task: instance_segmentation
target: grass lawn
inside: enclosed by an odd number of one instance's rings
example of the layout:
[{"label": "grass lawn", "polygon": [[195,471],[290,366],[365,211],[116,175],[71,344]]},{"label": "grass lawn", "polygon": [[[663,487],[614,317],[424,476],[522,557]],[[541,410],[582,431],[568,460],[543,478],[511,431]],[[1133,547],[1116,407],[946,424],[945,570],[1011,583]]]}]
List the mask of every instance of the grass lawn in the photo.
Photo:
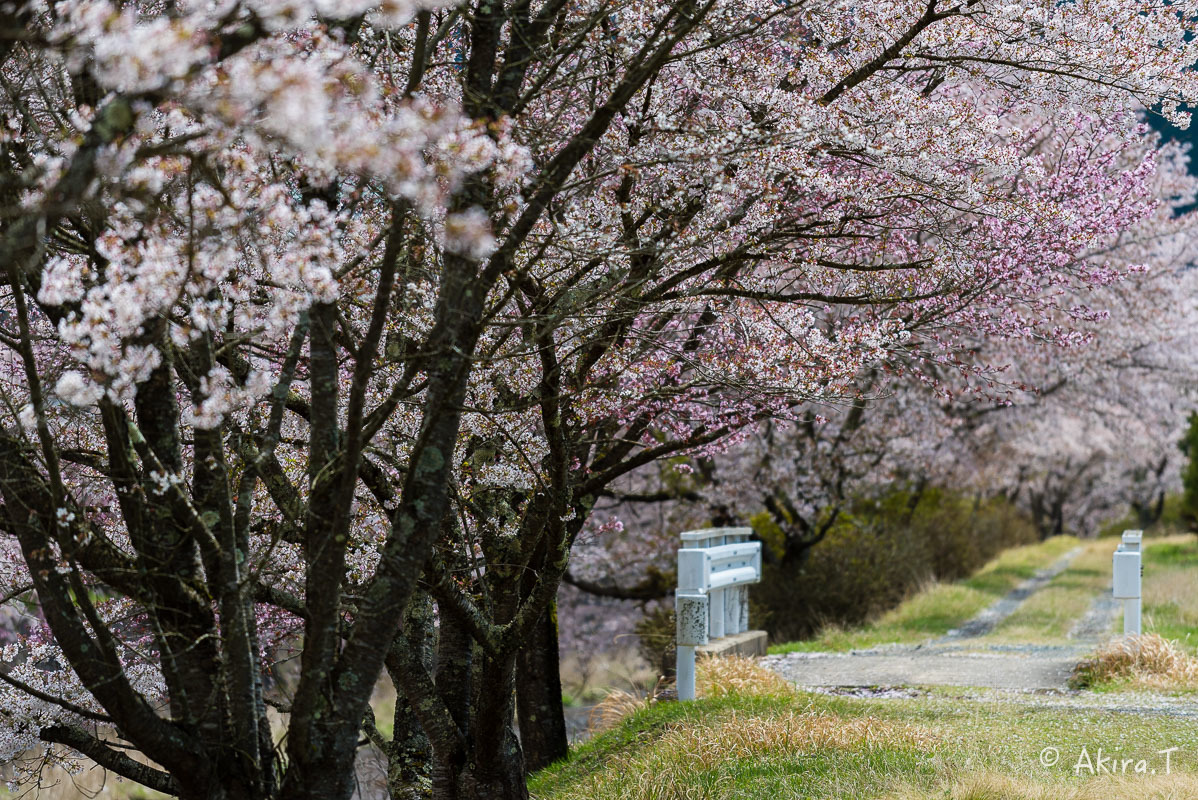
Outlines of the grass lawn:
[{"label": "grass lawn", "polygon": [[689,703],[661,703],[646,708],[576,750],[569,760],[534,775],[529,787],[537,800],[685,800],[813,798],[876,798],[981,800],[1182,798],[1198,796],[1198,727],[1190,720],[1086,709],[1039,706],[980,697],[962,689],[941,689],[914,699],[862,699],[793,691],[733,694]]},{"label": "grass lawn", "polygon": [[[912,643],[943,635],[974,616],[1041,569],[1050,565],[1081,542],[1075,537],[1061,536],[1040,543],[1007,550],[969,578],[952,583],[937,583],[929,585],[871,623],[851,630],[835,627],[827,628],[812,639],[775,645],[769,649],[772,654],[800,651],[844,651],[893,642]],[[1106,558],[1109,572],[1109,551]]]}]

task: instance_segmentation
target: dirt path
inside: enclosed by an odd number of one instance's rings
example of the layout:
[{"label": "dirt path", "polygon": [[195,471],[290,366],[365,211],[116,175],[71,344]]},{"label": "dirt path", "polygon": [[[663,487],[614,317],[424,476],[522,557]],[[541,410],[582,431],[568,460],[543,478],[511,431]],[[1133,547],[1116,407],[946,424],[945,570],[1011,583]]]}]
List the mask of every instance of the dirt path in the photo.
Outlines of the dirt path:
[{"label": "dirt path", "polygon": [[800,686],[870,686],[947,685],[1012,689],[1064,689],[1073,666],[1089,648],[1080,645],[1060,647],[1036,645],[1021,651],[1008,647],[992,646],[969,650],[931,646],[900,646],[888,651],[880,649],[847,653],[799,653],[763,657],[762,663]]},{"label": "dirt path", "polygon": [[1108,586],[1104,592],[1096,597],[1087,613],[1079,619],[1069,634],[1070,639],[1093,642],[1109,633],[1114,620],[1120,610],[1120,601],[1114,598]]},{"label": "dirt path", "polygon": [[1109,590],[1098,595],[1088,612],[1075,624],[1067,643],[1015,645],[989,643],[981,639],[1068,567],[1084,548],[1078,547],[1027,580],[963,625],[937,640],[919,645],[893,645],[845,653],[795,653],[764,657],[760,662],[802,687],[844,687],[948,685],[1021,690],[1064,690],[1072,668],[1110,628],[1119,605],[1108,598]]},{"label": "dirt path", "polygon": [[1000,623],[1016,611],[1032,594],[1041,589],[1067,568],[1082,551],[1083,547],[1076,547],[1065,554],[1054,563],[1041,570],[958,628],[949,631],[938,643],[955,642],[967,639],[980,637],[990,632]]}]

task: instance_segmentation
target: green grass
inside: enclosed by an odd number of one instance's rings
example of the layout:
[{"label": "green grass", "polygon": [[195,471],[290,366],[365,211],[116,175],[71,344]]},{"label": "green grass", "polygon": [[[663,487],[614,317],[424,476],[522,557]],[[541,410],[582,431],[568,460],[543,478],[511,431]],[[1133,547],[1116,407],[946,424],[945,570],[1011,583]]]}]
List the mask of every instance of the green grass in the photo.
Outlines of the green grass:
[{"label": "green grass", "polygon": [[735,696],[689,703],[660,703],[636,714],[616,729],[597,737],[573,751],[569,759],[535,775],[529,783],[533,797],[549,800],[616,798],[751,797],[796,797],[798,787],[836,780],[844,793],[835,796],[855,796],[853,789],[862,786],[859,780],[844,781],[836,777],[847,769],[857,775],[913,771],[927,756],[911,747],[862,748],[856,752],[821,747],[802,753],[784,750],[756,752],[750,757],[709,752],[698,758],[669,746],[673,741],[670,734],[680,730],[785,718],[789,713],[811,711],[818,707],[815,701],[789,696]]},{"label": "green grass", "polygon": [[[1198,537],[1191,535],[1179,535],[1156,541],[1147,541],[1144,552],[1143,603],[1143,625],[1145,632],[1155,632],[1167,639],[1176,640],[1192,653],[1198,653]],[[1122,630],[1122,619],[1120,614],[1117,630]]]},{"label": "green grass", "polygon": [[1144,560],[1146,569],[1150,567],[1158,569],[1191,568],[1198,567],[1198,538],[1190,534],[1180,534],[1156,541],[1148,540],[1144,550]]},{"label": "green grass", "polygon": [[801,651],[842,651],[865,648],[886,643],[912,643],[943,635],[971,618],[1036,572],[1052,563],[1080,543],[1075,537],[1064,536],[1006,551],[969,578],[953,583],[935,583],[914,594],[898,606],[867,625],[849,630],[833,627],[826,628],[812,639],[775,645],[770,648],[771,654]]},{"label": "green grass", "polygon": [[[866,700],[799,692],[775,696],[734,696],[685,704],[665,703],[650,707],[577,749],[568,760],[533,776],[529,787],[537,800],[681,800],[685,798],[767,800],[798,798],[1025,798],[1062,796],[1067,789],[1105,800],[1154,796],[1148,776],[1132,776],[1142,782],[1121,790],[1105,778],[1073,773],[1084,746],[1093,758],[1098,747],[1121,758],[1143,759],[1163,773],[1163,748],[1179,747],[1171,757],[1170,796],[1190,796],[1198,781],[1198,728],[1189,720],[1073,708],[1063,709],[980,699],[961,689],[942,689],[912,700]],[[799,731],[805,725],[852,727],[854,723],[871,732],[862,741],[792,744],[804,737],[784,738],[776,748],[757,731]],[[1046,747],[1057,747],[1061,761],[1048,768],[1039,759]],[[734,736],[729,746],[728,729],[743,732],[743,743]],[[977,794],[971,787],[979,785],[1001,788]],[[686,741],[707,745],[687,748]]]}]

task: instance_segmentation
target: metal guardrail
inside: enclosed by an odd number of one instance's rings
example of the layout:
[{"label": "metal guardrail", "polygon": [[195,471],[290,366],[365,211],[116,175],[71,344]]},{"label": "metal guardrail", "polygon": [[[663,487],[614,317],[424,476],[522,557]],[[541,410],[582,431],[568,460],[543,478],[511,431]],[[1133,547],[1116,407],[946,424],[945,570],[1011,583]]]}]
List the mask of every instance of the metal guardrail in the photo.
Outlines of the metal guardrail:
[{"label": "metal guardrail", "polygon": [[748,585],[761,580],[761,542],[750,542],[752,528],[713,528],[681,533],[683,546],[678,552],[678,588],[676,594],[677,686],[679,700],[695,699],[695,648],[727,636],[735,635],[748,630]]}]

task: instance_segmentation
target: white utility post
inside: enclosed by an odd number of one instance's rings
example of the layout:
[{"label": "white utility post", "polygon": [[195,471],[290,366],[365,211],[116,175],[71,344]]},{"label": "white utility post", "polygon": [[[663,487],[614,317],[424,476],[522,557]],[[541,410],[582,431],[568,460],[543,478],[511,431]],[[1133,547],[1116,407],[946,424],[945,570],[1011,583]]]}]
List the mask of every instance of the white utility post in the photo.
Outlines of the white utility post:
[{"label": "white utility post", "polygon": [[752,534],[751,528],[714,528],[681,533],[683,546],[678,552],[678,586],[676,594],[677,690],[679,700],[690,700],[695,698],[695,648],[714,640],[748,631],[748,585],[761,580],[761,543],[748,541]]},{"label": "white utility post", "polygon": [[1123,600],[1124,608],[1124,635],[1139,635],[1141,630],[1142,564],[1142,530],[1129,530],[1122,533],[1122,540],[1113,555],[1112,582],[1114,598]]}]

